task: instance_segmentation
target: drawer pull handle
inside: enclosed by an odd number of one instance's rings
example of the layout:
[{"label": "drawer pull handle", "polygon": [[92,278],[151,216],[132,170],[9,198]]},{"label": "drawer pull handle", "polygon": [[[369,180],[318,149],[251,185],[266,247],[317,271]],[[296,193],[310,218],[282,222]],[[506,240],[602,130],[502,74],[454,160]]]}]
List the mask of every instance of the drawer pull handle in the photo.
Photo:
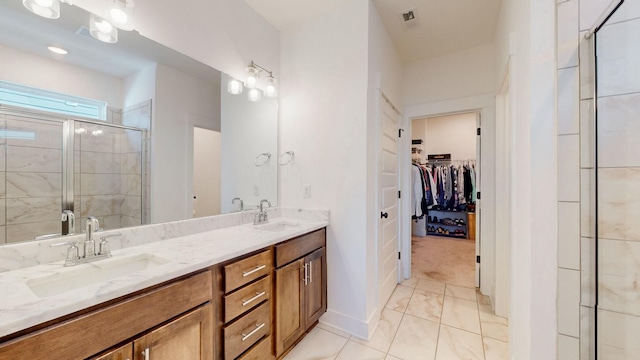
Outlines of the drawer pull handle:
[{"label": "drawer pull handle", "polygon": [[243,277],[244,277],[248,276],[265,268],[266,268],[266,265],[262,265],[258,266],[252,270],[243,272]]},{"label": "drawer pull handle", "polygon": [[305,286],[308,285],[308,265],[306,262],[304,265],[304,282]]},{"label": "drawer pull handle", "polygon": [[312,278],[313,274],[312,265],[312,261],[309,261],[309,282],[311,283],[313,281]]},{"label": "drawer pull handle", "polygon": [[242,341],[244,341],[246,340],[261,329],[265,326],[265,323],[261,323],[263,324],[257,324],[255,325],[255,329],[250,332],[247,334],[242,333]]},{"label": "drawer pull handle", "polygon": [[264,291],[260,293],[256,292],[255,294],[257,294],[253,297],[247,300],[242,299],[242,306],[245,306],[254,301],[262,296],[263,296],[267,293]]},{"label": "drawer pull handle", "polygon": [[151,349],[147,348],[142,351],[142,355],[144,356],[144,360],[149,360],[150,350]]}]

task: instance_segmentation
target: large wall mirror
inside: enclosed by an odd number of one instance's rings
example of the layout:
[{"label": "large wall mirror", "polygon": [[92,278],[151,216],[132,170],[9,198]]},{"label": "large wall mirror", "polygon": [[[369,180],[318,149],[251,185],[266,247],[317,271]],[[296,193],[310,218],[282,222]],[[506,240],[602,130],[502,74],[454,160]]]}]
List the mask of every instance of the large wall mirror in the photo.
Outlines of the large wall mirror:
[{"label": "large wall mirror", "polygon": [[[245,94],[233,95],[227,92],[227,75],[141,36],[136,32],[120,31],[117,43],[110,44],[94,39],[89,33],[89,13],[77,7],[62,3],[60,19],[46,19],[29,12],[19,0],[9,0],[0,2],[0,244],[4,244],[82,232],[86,216],[96,216],[105,230],[255,209],[263,198],[277,204],[277,99],[263,97],[259,102],[250,102]],[[49,45],[68,50],[66,56],[50,52]],[[73,212],[75,225],[70,227],[69,212]]]}]

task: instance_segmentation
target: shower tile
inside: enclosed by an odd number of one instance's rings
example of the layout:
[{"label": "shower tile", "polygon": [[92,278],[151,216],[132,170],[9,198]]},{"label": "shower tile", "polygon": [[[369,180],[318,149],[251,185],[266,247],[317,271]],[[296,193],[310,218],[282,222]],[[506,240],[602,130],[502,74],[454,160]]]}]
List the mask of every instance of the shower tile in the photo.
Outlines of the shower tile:
[{"label": "shower tile", "polygon": [[6,196],[6,174],[3,170],[1,173],[0,171],[0,198],[5,198]]},{"label": "shower tile", "polygon": [[632,94],[599,98],[598,103],[598,167],[625,167],[640,166],[640,158],[637,153],[640,153],[640,123],[637,119],[637,114],[640,113],[640,94]]},{"label": "shower tile", "polygon": [[558,77],[557,81],[558,85],[558,135],[576,134],[579,132],[580,124],[579,117],[580,113],[579,102],[579,74],[577,66],[569,68],[558,70]]},{"label": "shower tile", "polygon": [[607,310],[640,316],[640,291],[637,279],[640,278],[640,242],[611,240],[601,239],[599,243],[599,280],[598,285],[599,305],[599,309]]},{"label": "shower tile", "polygon": [[6,243],[6,226],[0,226],[0,244],[2,244]]},{"label": "shower tile", "polygon": [[110,215],[108,216],[101,216],[97,217],[99,221],[100,225],[101,228],[105,230],[116,229],[123,227],[121,223],[121,215]]},{"label": "shower tile", "polygon": [[0,226],[2,226],[6,225],[6,200],[4,199],[0,199]]},{"label": "shower tile", "polygon": [[61,196],[62,190],[62,175],[59,173],[35,173],[13,172],[8,172],[6,175],[6,198],[29,197],[46,197]]},{"label": "shower tile", "polygon": [[581,161],[581,168],[594,168],[595,140],[595,134],[593,108],[594,100],[582,100],[580,103],[580,141],[581,153],[580,157]]},{"label": "shower tile", "polygon": [[99,195],[95,196],[81,196],[81,213],[85,216],[96,216],[119,215],[121,214],[121,195]]},{"label": "shower tile", "polygon": [[593,99],[595,90],[594,85],[595,81],[594,70],[595,65],[594,52],[591,40],[586,38],[588,31],[580,32],[579,38],[580,40],[579,50],[580,62],[580,99]]},{"label": "shower tile", "polygon": [[[83,151],[117,153],[120,151],[120,133],[119,129],[115,132],[105,126],[85,125],[88,131],[80,136],[80,149]],[[93,133],[100,130],[102,133],[98,135]]]},{"label": "shower tile", "polygon": [[123,174],[142,174],[142,164],[141,153],[128,153],[120,155],[120,172]]},{"label": "shower tile", "polygon": [[141,152],[143,144],[142,133],[139,131],[128,130],[120,135],[121,140],[121,153],[132,153]]},{"label": "shower tile", "polygon": [[121,210],[121,215],[136,218],[141,218],[142,206],[142,197],[138,196],[133,196],[125,195],[122,197]]},{"label": "shower tile", "polygon": [[600,16],[606,9],[609,4],[609,1],[595,0],[580,0],[580,30],[589,30],[593,26]]},{"label": "shower tile", "polygon": [[576,202],[580,200],[580,187],[575,185],[580,184],[580,156],[579,135],[566,135],[558,137],[558,201],[574,201]]},{"label": "shower tile", "polygon": [[558,359],[567,360],[580,360],[580,346],[578,338],[562,335],[558,335]]},{"label": "shower tile", "polygon": [[595,340],[595,311],[593,307],[580,306],[580,359],[594,359],[593,352],[593,340]]},{"label": "shower tile", "polygon": [[2,144],[0,144],[0,171],[6,171],[6,145]]},{"label": "shower tile", "polygon": [[598,33],[598,79],[598,95],[599,97],[640,92],[640,69],[637,65],[640,61],[640,48],[634,45],[638,42],[637,34],[640,33],[640,19],[604,26]]},{"label": "shower tile", "polygon": [[580,189],[581,193],[580,197],[581,199],[580,203],[581,211],[581,236],[586,237],[595,237],[595,169],[580,169]]},{"label": "shower tile", "polygon": [[9,116],[7,120],[7,130],[18,132],[24,138],[10,138],[5,141],[7,145],[43,148],[62,149],[62,125],[51,122],[35,121]]},{"label": "shower tile", "polygon": [[637,334],[640,333],[640,317],[612,312],[603,310],[598,310],[598,360],[636,360],[639,353],[640,355],[640,343],[637,338]]},{"label": "shower tile", "polygon": [[142,192],[141,180],[141,175],[121,175],[121,194],[126,195],[141,196]]},{"label": "shower tile", "polygon": [[558,206],[558,267],[580,270],[580,204],[576,202],[560,202]]},{"label": "shower tile", "polygon": [[116,153],[98,152],[91,152],[85,151],[80,154],[81,174],[120,174],[120,155]]},{"label": "shower tile", "polygon": [[21,172],[38,172],[61,173],[62,169],[62,150],[54,149],[49,149],[44,152],[41,148],[14,146],[7,146],[6,151],[6,171]]},{"label": "shower tile", "polygon": [[580,272],[575,270],[563,269],[558,269],[558,286],[557,305],[558,327],[558,333],[579,338],[579,330],[580,316],[579,312],[580,304]]},{"label": "shower tile", "polygon": [[581,256],[580,258],[581,262],[581,304],[590,306],[595,304],[595,272],[593,266],[595,262],[595,239],[591,238],[581,238],[581,246],[580,244]]},{"label": "shower tile", "polygon": [[636,1],[626,1],[612,16],[608,21],[607,24],[611,24],[623,21],[640,18],[640,2]]},{"label": "shower tile", "polygon": [[141,219],[139,218],[132,217],[126,216],[122,215],[124,216],[121,216],[121,227],[125,227],[140,226],[141,224]]},{"label": "shower tile", "polygon": [[52,234],[61,234],[61,221],[59,219],[55,221],[47,221],[14,225],[6,225],[6,242],[9,243],[29,240],[33,240],[36,236]]},{"label": "shower tile", "polygon": [[637,184],[640,183],[640,168],[611,168],[607,169],[600,169],[598,173],[598,194],[599,198],[598,219],[599,238],[640,241],[640,224],[637,220],[640,216],[640,195]]},{"label": "shower tile", "polygon": [[112,195],[120,193],[120,174],[81,174],[81,188],[80,192],[83,196],[92,195]]},{"label": "shower tile", "polygon": [[578,0],[571,0],[557,5],[557,58],[558,68],[564,68],[578,65],[578,32],[579,28],[578,21]]},{"label": "shower tile", "polygon": [[47,221],[53,221],[60,220],[60,215],[62,206],[61,201],[61,196],[56,197],[40,197],[18,198],[6,199],[6,224],[9,225]]}]

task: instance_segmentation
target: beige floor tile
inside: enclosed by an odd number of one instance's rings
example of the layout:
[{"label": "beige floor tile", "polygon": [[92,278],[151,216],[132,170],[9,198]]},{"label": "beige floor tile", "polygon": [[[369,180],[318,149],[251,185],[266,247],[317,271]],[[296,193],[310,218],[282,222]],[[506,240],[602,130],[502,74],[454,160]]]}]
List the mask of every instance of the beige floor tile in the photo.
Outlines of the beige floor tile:
[{"label": "beige floor tile", "polygon": [[446,284],[441,282],[436,281],[427,279],[419,279],[418,283],[416,287],[418,289],[428,290],[429,291],[440,294],[445,294],[445,290]]},{"label": "beige floor tile", "polygon": [[482,333],[483,336],[506,342],[508,342],[508,319],[486,312],[480,310],[480,318]]},{"label": "beige floor tile", "polygon": [[482,338],[480,335],[443,325],[441,325],[440,330],[437,349],[436,360],[484,360],[484,352]]},{"label": "beige floor tile", "polygon": [[388,356],[384,359],[387,360],[403,360],[401,359],[391,355],[386,355]]},{"label": "beige floor tile", "polygon": [[411,360],[415,359],[426,360],[433,360],[435,357],[439,328],[440,324],[406,314],[405,314],[400,324],[398,331],[389,351],[389,354],[404,359]]},{"label": "beige floor tile", "polygon": [[476,301],[465,300],[447,296],[445,296],[441,323],[447,325],[460,329],[480,334],[481,332],[478,310],[478,306]]},{"label": "beige floor tile", "polygon": [[403,312],[406,310],[408,304],[414,289],[412,288],[399,285],[396,288],[389,299],[385,307],[392,310]]},{"label": "beige floor tile", "polygon": [[475,288],[471,288],[458,286],[449,284],[447,284],[446,287],[445,295],[454,297],[462,299],[476,301],[476,293]]},{"label": "beige floor tile", "polygon": [[335,359],[336,357],[346,344],[348,340],[346,338],[316,327],[283,359],[288,360],[324,360]]},{"label": "beige floor tile", "polygon": [[416,289],[413,294],[407,308],[406,313],[425,319],[436,322],[440,322],[444,299],[443,295],[420,289]]},{"label": "beige floor tile", "polygon": [[317,327],[343,337],[348,339],[352,337],[351,336],[350,334],[344,331],[335,328],[326,324],[320,323],[318,323]]},{"label": "beige floor tile", "polygon": [[375,349],[387,353],[395,336],[402,319],[403,313],[388,309],[382,309],[381,318],[369,342],[352,336],[351,340]]},{"label": "beige floor tile", "polygon": [[349,341],[339,354],[335,360],[385,360],[386,354],[384,353],[353,341]]},{"label": "beige floor tile", "polygon": [[509,359],[509,350],[508,343],[484,337],[483,340],[485,355],[485,360],[504,360]]},{"label": "beige floor tile", "polygon": [[400,284],[403,286],[415,288],[417,284],[419,279],[415,277],[411,277],[411,278],[405,280]]}]

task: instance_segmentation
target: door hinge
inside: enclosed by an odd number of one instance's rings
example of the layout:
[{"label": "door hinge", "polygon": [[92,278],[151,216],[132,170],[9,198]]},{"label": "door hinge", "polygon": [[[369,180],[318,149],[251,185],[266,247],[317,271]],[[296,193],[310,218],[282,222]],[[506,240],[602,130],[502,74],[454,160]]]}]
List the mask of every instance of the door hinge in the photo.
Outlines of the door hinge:
[{"label": "door hinge", "polygon": [[401,191],[398,191],[398,198],[401,198]]},{"label": "door hinge", "polygon": [[401,260],[401,252],[398,252],[398,260]]},{"label": "door hinge", "polygon": [[481,128],[477,128],[477,135],[480,136],[481,134]]},{"label": "door hinge", "polygon": [[476,263],[480,264],[478,263],[482,262],[480,261],[480,257],[478,254],[476,257]]},{"label": "door hinge", "polygon": [[480,200],[481,198],[481,192],[477,192],[477,199]]}]

